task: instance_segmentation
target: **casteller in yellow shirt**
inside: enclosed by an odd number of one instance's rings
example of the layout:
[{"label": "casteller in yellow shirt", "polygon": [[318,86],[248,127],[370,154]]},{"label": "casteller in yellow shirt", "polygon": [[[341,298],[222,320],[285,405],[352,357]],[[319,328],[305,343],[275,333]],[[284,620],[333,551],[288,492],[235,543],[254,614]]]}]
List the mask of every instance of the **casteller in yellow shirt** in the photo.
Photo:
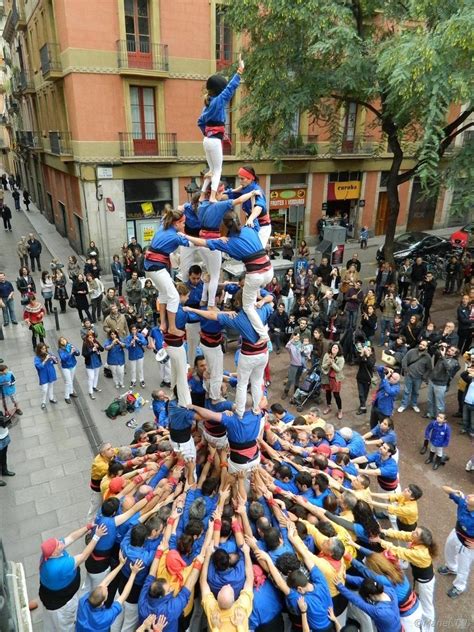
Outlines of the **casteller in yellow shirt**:
[{"label": "casteller in yellow shirt", "polygon": [[[240,593],[239,597],[228,610],[220,608],[216,599],[212,593],[209,593],[203,598],[202,605],[212,632],[249,632],[248,621],[252,611],[253,605],[253,594],[247,590],[243,589]],[[237,624],[236,615],[240,609],[246,615],[238,618],[243,619],[243,623]]]}]

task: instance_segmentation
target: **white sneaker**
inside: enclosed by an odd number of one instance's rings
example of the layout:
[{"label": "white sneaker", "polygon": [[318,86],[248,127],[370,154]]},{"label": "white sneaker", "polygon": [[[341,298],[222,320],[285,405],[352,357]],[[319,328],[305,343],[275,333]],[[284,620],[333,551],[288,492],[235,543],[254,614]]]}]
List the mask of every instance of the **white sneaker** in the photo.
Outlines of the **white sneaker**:
[{"label": "white sneaker", "polygon": [[401,406],[397,409],[398,414],[399,413],[401,413],[405,411],[405,407]]},{"label": "white sneaker", "polygon": [[419,413],[421,412],[419,407],[414,405],[413,407],[412,407],[415,413]]},{"label": "white sneaker", "polygon": [[469,460],[466,465],[465,468],[466,471],[474,471],[474,462],[471,460]]}]

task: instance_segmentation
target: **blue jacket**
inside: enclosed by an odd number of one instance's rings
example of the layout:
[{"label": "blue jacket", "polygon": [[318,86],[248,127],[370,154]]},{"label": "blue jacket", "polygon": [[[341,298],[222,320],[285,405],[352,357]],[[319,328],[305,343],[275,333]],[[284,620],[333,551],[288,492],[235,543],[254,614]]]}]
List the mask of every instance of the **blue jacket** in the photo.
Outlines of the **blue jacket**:
[{"label": "blue jacket", "polygon": [[254,631],[261,625],[269,623],[281,613],[283,608],[283,601],[282,594],[274,585],[271,580],[267,579],[259,588],[254,588],[253,595],[254,595],[253,604],[253,609],[249,619],[249,628]]},{"label": "blue jacket", "polygon": [[158,351],[163,348],[164,340],[163,334],[159,326],[154,326],[151,330],[149,335],[154,339],[156,351]]},{"label": "blue jacket", "polygon": [[[124,348],[119,345],[114,345],[107,351],[107,364],[114,366],[118,365],[123,366],[125,363],[125,355]],[[112,345],[113,341],[109,339],[105,341],[104,346],[106,348]],[[121,343],[124,341],[119,339]]]},{"label": "blue jacket", "polygon": [[351,439],[347,444],[347,446],[345,446],[349,448],[349,455],[351,459],[366,455],[366,448],[365,443],[361,435],[357,432],[353,430],[353,435]]},{"label": "blue jacket", "polygon": [[136,576],[135,585],[143,585],[144,582],[149,573],[149,569],[153,561],[155,555],[155,551],[147,551],[145,546],[141,547],[131,545],[131,529],[123,539],[120,547],[123,553],[127,558],[127,564],[125,564],[121,571],[124,576],[128,578],[130,575],[130,565],[140,558],[143,561],[144,567]]},{"label": "blue jacket", "polygon": [[150,614],[154,614],[158,616],[165,615],[168,621],[166,628],[166,632],[178,632],[178,621],[186,606],[191,596],[190,590],[183,586],[177,595],[173,597],[173,593],[169,593],[165,596],[156,598],[149,596],[149,589],[153,582],[156,581],[156,576],[148,575],[139,596],[138,605],[139,622],[142,623]]},{"label": "blue jacket", "polygon": [[204,107],[197,123],[203,134],[205,134],[205,128],[208,123],[213,124],[220,124],[224,125],[226,121],[226,106],[230,101],[240,83],[240,74],[236,73],[219,95],[210,98],[209,104]]},{"label": "blue jacket", "polygon": [[168,268],[166,263],[157,261],[152,258],[153,252],[168,256],[176,250],[180,246],[189,246],[189,241],[185,238],[181,237],[174,226],[166,229],[161,226],[155,233],[145,256],[144,265],[144,270],[159,270]]},{"label": "blue jacket", "polygon": [[451,431],[450,427],[447,423],[439,424],[436,420],[432,420],[427,426],[425,430],[425,439],[429,440],[434,447],[447,447],[450,441]]},{"label": "blue jacket", "polygon": [[374,403],[377,409],[385,416],[391,416],[393,412],[395,399],[396,399],[400,392],[400,384],[391,384],[384,375],[384,366],[378,366],[376,368],[381,378],[381,381],[377,391]]},{"label": "blue jacket", "polygon": [[170,428],[176,430],[183,430],[192,427],[196,414],[194,411],[178,405],[177,400],[171,400],[168,405],[168,416]]},{"label": "blue jacket", "polygon": [[3,391],[4,396],[10,396],[16,394],[15,378],[14,374],[10,371],[5,372],[7,373],[0,374],[0,392]]},{"label": "blue jacket", "polygon": [[185,304],[186,306],[195,308],[199,308],[200,306],[204,285],[203,281],[199,281],[197,285],[193,285],[189,280],[186,285],[190,291],[189,297]]},{"label": "blue jacket", "polygon": [[158,400],[152,400],[152,409],[155,416],[155,424],[157,424],[161,427],[168,428],[168,419],[166,401]]},{"label": "blue jacket", "polygon": [[259,434],[261,426],[262,414],[256,414],[251,410],[247,410],[241,419],[235,414],[231,416],[224,414],[221,415],[221,423],[226,427],[229,440],[234,443],[244,443],[256,440]]},{"label": "blue jacket", "polygon": [[[240,334],[242,338],[255,345],[259,339],[259,336],[253,327],[244,311],[240,311],[235,318],[230,318],[225,312],[218,314],[218,322],[224,327],[228,327],[232,329],[236,329]],[[273,310],[272,304],[267,303],[256,310],[263,324],[267,323],[269,317]]]},{"label": "blue jacket", "polygon": [[64,348],[59,349],[59,356],[62,368],[70,369],[76,366],[77,364],[76,356],[80,356],[80,352],[76,349],[73,353],[70,343]]},{"label": "blue jacket", "polygon": [[207,200],[200,203],[198,211],[199,218],[201,223],[201,227],[205,230],[213,230],[218,231],[222,222],[224,215],[233,209],[233,204],[231,200],[227,200],[219,201],[215,203],[211,203]]},{"label": "blue jacket", "polygon": [[225,192],[230,198],[235,199],[251,191],[255,190],[259,193],[252,200],[248,200],[242,204],[242,209],[247,217],[251,215],[253,207],[258,206],[262,209],[257,219],[262,219],[268,216],[268,210],[265,196],[261,188],[257,182],[253,181],[248,185],[237,192],[234,192],[230,189]]},{"label": "blue jacket", "polygon": [[147,344],[146,338],[140,333],[136,333],[136,341],[131,334],[124,339],[125,344],[128,350],[128,357],[130,361],[138,360],[144,357],[144,349]]},{"label": "blue jacket", "polygon": [[[377,632],[400,632],[401,628],[401,624],[397,596],[393,589],[384,585],[384,592],[389,595],[391,601],[380,601],[373,603],[365,601],[358,593],[352,591],[342,584],[337,584],[337,588],[341,594],[347,598],[352,603],[370,616],[376,628]],[[364,578],[350,575],[346,575],[346,585],[352,585],[358,588],[362,583]]]},{"label": "blue jacket", "polygon": [[39,382],[40,385],[53,382],[57,380],[55,365],[52,359],[48,359],[44,364],[38,356],[35,356],[34,360],[34,364],[37,371],[38,372]]},{"label": "blue jacket", "polygon": [[229,239],[226,243],[218,239],[212,240],[207,240],[208,247],[212,250],[219,250],[226,253],[234,259],[241,261],[264,250],[256,228],[252,227],[243,226],[239,233],[229,235]]},{"label": "blue jacket", "polygon": [[185,219],[185,233],[191,235],[198,236],[201,225],[198,214],[194,209],[190,202],[184,204],[183,208]]}]

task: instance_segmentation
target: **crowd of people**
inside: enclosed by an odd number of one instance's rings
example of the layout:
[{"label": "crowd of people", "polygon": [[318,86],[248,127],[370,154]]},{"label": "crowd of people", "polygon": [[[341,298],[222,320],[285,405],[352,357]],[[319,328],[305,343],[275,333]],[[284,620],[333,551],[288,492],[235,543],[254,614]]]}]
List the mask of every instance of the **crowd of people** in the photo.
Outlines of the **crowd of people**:
[{"label": "crowd of people", "polygon": [[[47,538],[41,545],[39,597],[43,606],[44,632],[146,631],[185,632],[206,626],[213,631],[396,632],[433,631],[436,626],[434,595],[438,550],[437,533],[418,523],[418,505],[423,502],[423,489],[400,472],[396,424],[409,405],[419,414],[418,395],[422,382],[428,383],[427,427],[420,440],[420,452],[435,470],[446,463],[451,429],[446,418],[446,392],[456,375],[463,435],[474,438],[474,278],[472,266],[453,318],[437,326],[430,320],[429,272],[418,280],[384,263],[365,288],[357,254],[341,270],[324,257],[317,263],[306,255],[308,265],[289,269],[280,285],[269,257],[271,225],[267,203],[251,165],[239,168],[237,188],[228,189],[217,178],[222,111],[239,83],[244,63],[229,84],[210,81],[207,101],[200,122],[210,169],[200,193],[179,209],[167,209],[149,246],[144,250],[134,238],[110,264],[115,287],[103,288],[101,254],[91,241],[84,269],[73,256],[65,266],[54,260],[40,279],[44,306],[36,297],[37,287],[31,273],[40,263],[41,248],[28,266],[23,258],[17,284],[35,351],[34,362],[43,394],[41,408],[56,403],[54,388],[59,367],[63,373],[66,403],[76,396],[74,384],[77,359],[82,355],[87,372],[89,398],[96,399],[102,367],[110,371],[117,389],[123,388],[126,361],[133,386],[145,387],[144,354],[154,353],[159,371],[146,379],[153,384],[152,416],[135,429],[129,445],[101,444],[90,468],[91,501],[86,525],[61,539]],[[456,507],[439,574],[453,577],[447,595],[454,600],[466,592],[474,548],[474,495],[443,486]],[[80,345],[61,337],[55,354],[46,343],[43,319],[52,299],[77,310],[82,323]],[[284,400],[298,388],[303,371],[313,371],[319,367],[327,408],[295,415],[285,408]],[[376,385],[366,433],[360,435],[344,418],[342,399],[345,364],[356,364],[360,415],[367,414],[370,387]],[[288,378],[279,401],[269,401],[271,345],[276,356],[285,348],[289,356]],[[5,325],[17,322],[13,303],[14,285],[0,274],[0,291]],[[224,371],[223,340],[230,330],[240,337],[234,372]],[[222,255],[241,261],[246,271],[237,283],[221,282]],[[7,469],[8,428],[0,433],[3,476],[15,475]],[[83,551],[71,556],[67,548],[85,536]],[[376,344],[381,345],[382,359],[377,365]],[[333,398],[337,411],[331,423]]]}]

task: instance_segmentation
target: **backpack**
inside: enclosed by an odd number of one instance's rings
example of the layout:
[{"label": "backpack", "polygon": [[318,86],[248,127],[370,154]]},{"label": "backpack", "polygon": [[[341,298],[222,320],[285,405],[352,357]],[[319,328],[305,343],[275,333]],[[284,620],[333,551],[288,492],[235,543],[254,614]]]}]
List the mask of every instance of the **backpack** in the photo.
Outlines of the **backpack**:
[{"label": "backpack", "polygon": [[127,405],[123,398],[119,398],[112,401],[109,405],[104,411],[106,415],[109,419],[116,419],[117,416],[126,414],[127,410]]},{"label": "backpack", "polygon": [[125,406],[127,411],[132,413],[135,409],[135,405],[137,398],[133,393],[128,393],[125,397]]}]

